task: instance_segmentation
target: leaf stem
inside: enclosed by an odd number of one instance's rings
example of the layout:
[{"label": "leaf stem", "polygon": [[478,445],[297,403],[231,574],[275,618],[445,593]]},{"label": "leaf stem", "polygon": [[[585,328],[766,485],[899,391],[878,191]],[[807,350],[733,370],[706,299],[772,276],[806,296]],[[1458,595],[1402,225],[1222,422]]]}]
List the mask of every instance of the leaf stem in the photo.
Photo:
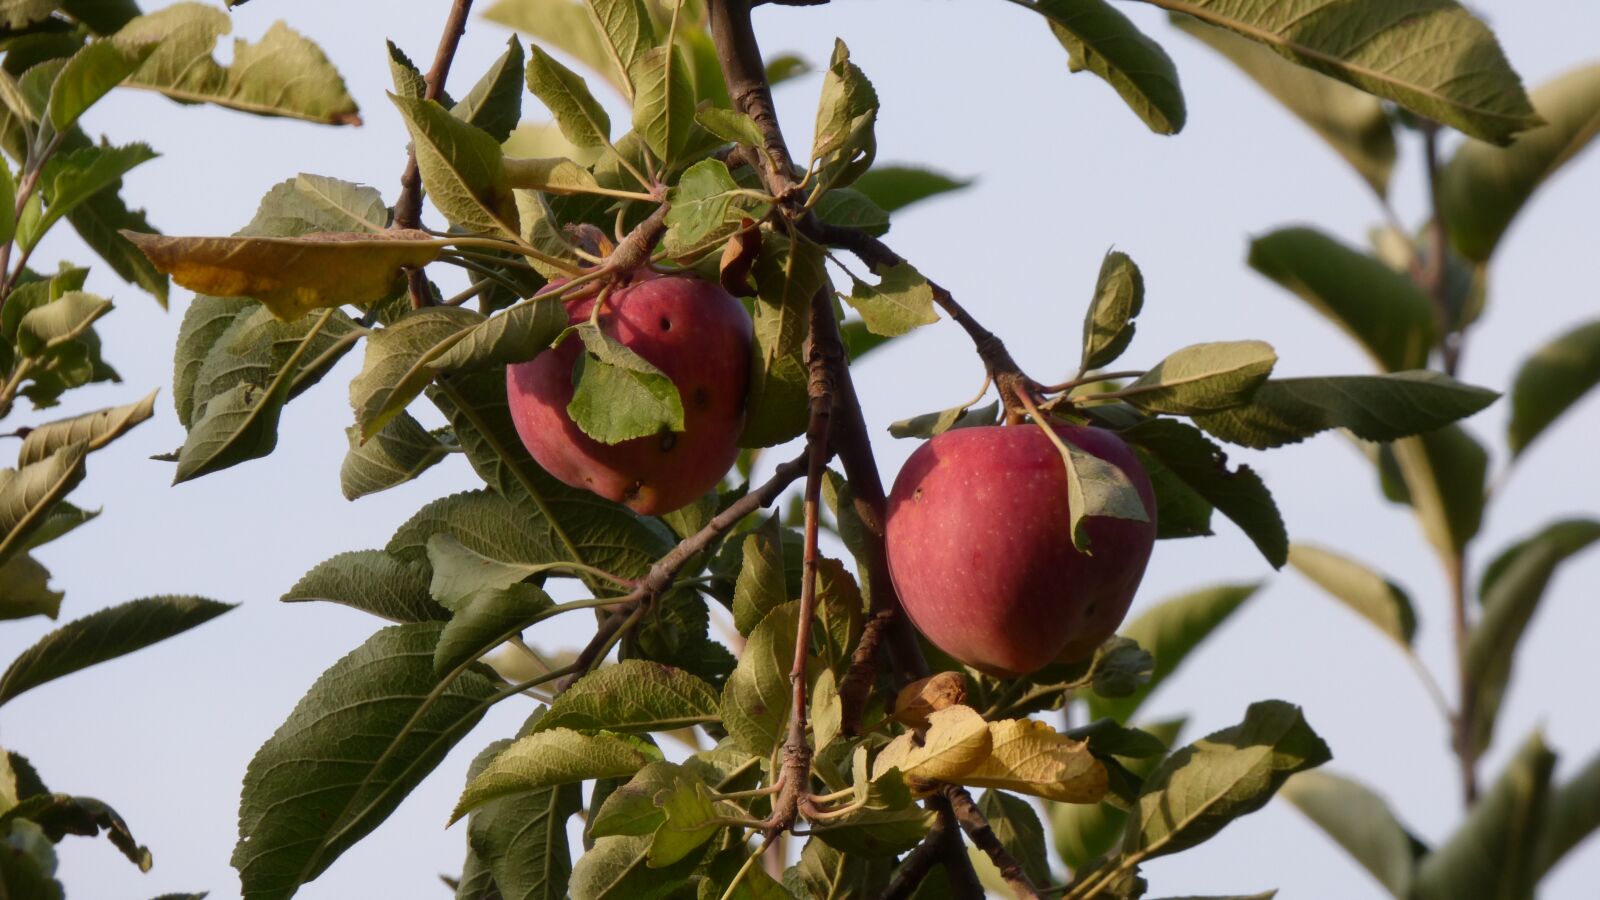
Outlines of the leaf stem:
[{"label": "leaf stem", "polygon": [[1147,373],[1143,370],[1124,370],[1118,371],[1093,373],[1081,376],[1059,384],[1038,387],[1037,391],[1042,394],[1053,394],[1067,392],[1081,386],[1126,378],[1139,378]]}]

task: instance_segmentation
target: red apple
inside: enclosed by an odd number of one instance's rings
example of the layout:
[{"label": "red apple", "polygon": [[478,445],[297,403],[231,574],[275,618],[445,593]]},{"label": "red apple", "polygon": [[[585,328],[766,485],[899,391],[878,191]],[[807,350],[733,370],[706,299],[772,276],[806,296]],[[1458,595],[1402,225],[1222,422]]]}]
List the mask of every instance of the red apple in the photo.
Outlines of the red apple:
[{"label": "red apple", "polygon": [[[521,439],[538,464],[567,485],[586,489],[647,515],[663,514],[688,504],[718,484],[738,456],[737,441],[743,426],[752,340],[752,322],[742,304],[719,287],[692,277],[641,272],[625,287],[610,291],[599,318],[600,329],[661,370],[677,386],[684,411],[684,430],[643,437],[608,446],[582,432],[566,411],[574,393],[573,366],[583,345],[574,335],[528,362],[508,366],[507,381],[510,412]],[[589,318],[595,299],[593,291],[566,302],[569,319],[576,324]]]},{"label": "red apple", "polygon": [[934,437],[913,453],[897,478],[888,502],[886,529],[887,552],[893,583],[910,618],[924,636],[952,657],[988,673],[1012,678],[1052,663],[1085,658],[1121,624],[1145,570],[1155,539],[1155,498],[1149,478],[1128,446],[1109,430],[1058,425],[1054,429],[1065,441],[1120,468],[1133,481],[1151,521],[1088,517],[1089,556],[1072,547],[1066,474],[1058,449],[1035,424],[958,429]]}]

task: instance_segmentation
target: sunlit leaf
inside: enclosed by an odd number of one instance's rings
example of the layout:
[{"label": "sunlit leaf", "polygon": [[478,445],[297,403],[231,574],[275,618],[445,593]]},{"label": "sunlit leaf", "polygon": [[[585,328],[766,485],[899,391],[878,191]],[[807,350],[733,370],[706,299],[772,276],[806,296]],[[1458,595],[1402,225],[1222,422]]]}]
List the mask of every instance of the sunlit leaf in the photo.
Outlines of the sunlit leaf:
[{"label": "sunlit leaf", "polygon": [[1519,136],[1513,145],[1502,148],[1473,140],[1466,141],[1439,173],[1439,209],[1454,247],[1469,260],[1485,262],[1524,205],[1547,179],[1586,148],[1600,131],[1600,65],[1591,64],[1564,74],[1532,91],[1532,104],[1546,123]]},{"label": "sunlit leaf", "polygon": [[123,406],[104,409],[74,417],[42,424],[31,429],[23,440],[19,453],[18,465],[23,466],[44,460],[62,447],[72,444],[83,444],[89,452],[100,449],[151,417],[156,393],[154,390],[142,400]]},{"label": "sunlit leaf", "polygon": [[413,140],[423,184],[435,206],[454,225],[470,233],[517,237],[520,233],[518,211],[498,141],[484,131],[451,115],[437,101],[417,100],[391,95],[391,99],[401,111]]},{"label": "sunlit leaf", "polygon": [[1453,0],[1434,0],[1378,6],[1322,3],[1318,0],[1299,0],[1263,5],[1252,0],[1146,0],[1156,6],[1188,15],[1264,44],[1290,61],[1346,82],[1474,136],[1505,144],[1517,133],[1539,124],[1538,117],[1490,30]]},{"label": "sunlit leaf", "polygon": [[208,102],[256,114],[284,116],[337,125],[361,124],[356,104],[347,92],[342,77],[318,47],[282,23],[275,23],[259,42],[234,41],[229,66],[219,65],[212,55],[220,37],[232,31],[232,20],[223,10],[185,1],[145,15],[124,25],[114,39],[127,46],[160,42],[154,54],[126,81],[128,85],[156,90],[180,102]]},{"label": "sunlit leaf", "polygon": [[1130,257],[1118,251],[1111,251],[1104,258],[1097,280],[1094,296],[1085,315],[1083,331],[1083,349],[1080,367],[1081,372],[1102,368],[1114,361],[1129,345],[1137,329],[1132,320],[1143,310],[1144,284],[1142,273]]},{"label": "sunlit leaf", "polygon": [[636,738],[604,732],[590,734],[562,728],[536,732],[518,739],[487,765],[482,773],[468,784],[451,816],[452,822],[479,805],[500,798],[557,785],[604,777],[630,776],[661,755],[652,745]]},{"label": "sunlit leaf", "polygon": [[1416,616],[1409,595],[1400,587],[1364,565],[1334,552],[1310,545],[1296,544],[1290,549],[1289,562],[1293,567],[1392,639],[1406,647],[1410,646],[1416,630]]},{"label": "sunlit leaf", "polygon": [[1260,341],[1236,341],[1197,344],[1176,351],[1119,391],[1127,402],[1149,412],[1162,412],[1183,415],[1199,415],[1243,405],[1276,365],[1277,357],[1270,345]]},{"label": "sunlit leaf", "polygon": [[1185,15],[1174,15],[1173,23],[1222,54],[1314,131],[1351,165],[1380,197],[1385,196],[1396,155],[1396,144],[1390,120],[1377,97],[1291,62],[1262,45]]}]

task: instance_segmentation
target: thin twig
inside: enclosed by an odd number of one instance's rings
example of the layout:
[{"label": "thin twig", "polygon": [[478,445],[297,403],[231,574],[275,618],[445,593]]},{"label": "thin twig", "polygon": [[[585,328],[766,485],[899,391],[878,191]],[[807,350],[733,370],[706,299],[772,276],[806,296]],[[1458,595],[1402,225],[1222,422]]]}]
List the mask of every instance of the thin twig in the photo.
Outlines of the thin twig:
[{"label": "thin twig", "polygon": [[941,816],[936,817],[933,825],[921,843],[902,860],[893,878],[880,896],[880,900],[905,900],[911,896],[934,866],[939,863],[945,837],[954,816]]},{"label": "thin twig", "polygon": [[[441,94],[460,41],[474,0],[454,0],[441,37],[432,66],[425,77],[426,85],[424,99],[437,100]],[[401,180],[401,192],[395,207],[395,228],[416,228],[420,226],[422,199],[421,179],[415,146],[409,148],[407,164]],[[420,267],[407,271],[409,291],[413,308],[420,308],[429,304],[431,300],[424,273]]]},{"label": "thin twig", "polygon": [[1005,848],[968,792],[960,786],[947,784],[940,787],[940,793],[949,801],[956,820],[977,848],[987,855],[999,870],[1002,877],[1019,900],[1041,900],[1038,890],[1026,873],[1021,863]]},{"label": "thin twig", "polygon": [[571,686],[590,664],[598,661],[600,651],[623,627],[628,618],[638,610],[644,609],[671,587],[679,570],[750,513],[771,504],[784,489],[807,470],[809,454],[803,455],[779,466],[763,485],[731,504],[698,531],[686,538],[656,562],[627,595],[615,599],[615,606],[609,616],[600,623],[595,636],[580,656],[578,670],[558,685],[555,692],[559,694]]}]

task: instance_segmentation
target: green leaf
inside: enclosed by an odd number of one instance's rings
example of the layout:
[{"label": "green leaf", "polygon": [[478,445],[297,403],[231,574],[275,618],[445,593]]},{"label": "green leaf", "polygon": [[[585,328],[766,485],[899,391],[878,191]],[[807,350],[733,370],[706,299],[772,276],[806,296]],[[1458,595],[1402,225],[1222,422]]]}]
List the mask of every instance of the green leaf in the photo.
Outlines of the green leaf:
[{"label": "green leaf", "polygon": [[651,48],[629,66],[629,76],[635,88],[632,123],[635,132],[666,168],[671,168],[687,144],[695,112],[695,96],[682,53],[677,47],[664,45]]},{"label": "green leaf", "polygon": [[379,549],[341,553],[315,566],[280,598],[284,603],[317,600],[339,603],[399,623],[449,620],[450,612],[433,600],[429,593],[429,571],[423,564],[401,561]]},{"label": "green leaf", "polygon": [[1574,328],[1542,347],[1526,360],[1518,371],[1511,392],[1511,416],[1508,425],[1508,441],[1514,457],[1519,455],[1553,422],[1600,382],[1600,321],[1593,321]]},{"label": "green leaf", "polygon": [[1487,452],[1472,436],[1459,426],[1451,425],[1418,436],[1397,441],[1391,448],[1425,533],[1431,543],[1447,558],[1453,558],[1480,529],[1486,500]]},{"label": "green leaf", "polygon": [[[1258,474],[1247,465],[1229,470],[1226,454],[1191,425],[1170,419],[1156,418],[1141,422],[1120,432],[1124,438],[1154,458],[1164,470],[1239,526],[1274,568],[1281,568],[1287,560],[1289,545],[1284,523],[1270,492]],[[1151,473],[1153,482],[1160,488],[1159,470]]]},{"label": "green leaf", "polygon": [[1050,425],[1041,425],[1052,439],[1063,461],[1067,483],[1073,547],[1081,552],[1093,553],[1084,519],[1100,516],[1148,523],[1150,514],[1129,476],[1114,464],[1081,449],[1067,437],[1056,434]]},{"label": "green leaf", "polygon": [[711,687],[695,676],[669,666],[637,660],[625,660],[615,665],[604,667],[577,681],[553,703],[536,727],[536,732],[558,727],[574,729],[603,729],[623,732],[646,731],[667,731],[718,720],[719,698]]},{"label": "green leaf", "polygon": [[499,142],[484,131],[453,116],[437,102],[389,95],[402,114],[413,140],[423,184],[434,204],[452,225],[471,233],[517,237],[520,233],[518,210],[507,175]]},{"label": "green leaf", "polygon": [[68,445],[83,444],[88,453],[102,448],[152,416],[156,392],[153,391],[141,400],[124,406],[103,409],[73,417],[50,422],[34,427],[23,439],[18,458],[18,465],[23,466],[42,461]]},{"label": "green leaf", "polygon": [[84,336],[94,322],[112,310],[111,302],[97,296],[77,291],[69,291],[58,298],[30,310],[22,316],[18,327],[16,349],[24,357],[43,356]]},{"label": "green leaf", "polygon": [[0,241],[9,242],[15,237],[17,223],[16,208],[16,184],[8,162],[0,161]]},{"label": "green leaf", "polygon": [[813,208],[817,217],[828,224],[859,229],[874,236],[881,236],[889,232],[890,222],[889,213],[878,207],[864,194],[852,187],[835,189],[823,195]]},{"label": "green leaf", "polygon": [[852,291],[845,299],[860,313],[867,328],[873,333],[889,337],[902,335],[922,325],[934,323],[939,319],[934,310],[934,294],[929,282],[909,263],[903,262],[874,272],[881,278],[876,286],[854,279]]},{"label": "green leaf", "polygon": [[1536,876],[1540,879],[1569,852],[1600,827],[1600,755],[1596,755],[1576,774],[1552,790],[1547,802],[1534,869]]},{"label": "green leaf", "polygon": [[1431,370],[1413,370],[1375,376],[1339,376],[1269,380],[1260,385],[1246,405],[1194,417],[1195,424],[1218,438],[1260,450],[1299,441],[1328,429],[1343,428],[1362,440],[1385,442],[1436,430],[1482,410],[1500,396],[1494,391],[1465,384]]},{"label": "green leaf", "polygon": [[1494,898],[1532,896],[1536,879],[1538,851],[1555,754],[1546,747],[1541,733],[1535,732],[1522,746],[1490,789],[1486,791],[1451,837],[1419,863],[1411,897],[1419,900],[1490,900]]},{"label": "green leaf", "polygon": [[624,74],[616,65],[612,49],[607,46],[608,36],[597,27],[586,2],[578,0],[499,0],[484,13],[486,18],[528,35],[533,41],[530,46],[544,45],[560,50],[609,80],[624,97],[632,96]]},{"label": "green leaf", "polygon": [[1480,263],[1488,260],[1514,219],[1538,188],[1566,163],[1583,151],[1600,131],[1600,65],[1590,64],[1564,74],[1532,91],[1532,104],[1546,123],[1520,136],[1511,146],[1502,148],[1476,141],[1466,141],[1439,174],[1439,209],[1454,247],[1468,259]]},{"label": "green leaf", "polygon": [[1174,15],[1172,24],[1202,41],[1228,59],[1282,105],[1313,130],[1359,173],[1380,197],[1386,197],[1390,176],[1396,157],[1396,145],[1392,126],[1379,98],[1337,80],[1292,63],[1263,46],[1219,28],[1211,27],[1191,17]]},{"label": "green leaf", "polygon": [[25,250],[30,250],[59,221],[99,192],[115,189],[129,171],[155,158],[155,152],[146,144],[127,144],[121,147],[99,144],[50,157],[40,176],[40,185],[45,196],[45,210],[40,216],[24,209],[16,231],[16,242]]},{"label": "green leaf", "polygon": [[[497,896],[511,900],[564,900],[572,866],[565,825],[582,807],[581,785],[570,784],[497,800],[478,808],[469,816],[468,843],[473,858],[486,868]],[[511,741],[496,741],[478,755],[469,771],[469,781]]]},{"label": "green leaf", "polygon": [[386,40],[391,75],[394,85],[394,92],[399,95],[415,99],[423,99],[427,90],[426,78],[415,63],[391,40]]},{"label": "green leaf", "polygon": [[1409,278],[1366,253],[1359,252],[1311,228],[1287,228],[1252,240],[1248,263],[1259,272],[1296,294],[1351,335],[1387,372],[1424,368],[1436,338],[1431,300]]},{"label": "green leaf", "polygon": [[498,755],[467,786],[451,815],[452,823],[471,810],[493,800],[550,787],[598,778],[630,776],[650,762],[660,758],[660,752],[652,745],[638,738],[604,732],[590,734],[562,728],[534,732],[518,739]]},{"label": "green leaf", "polygon": [[610,836],[597,839],[593,848],[579,859],[573,870],[570,887],[571,900],[657,900],[668,895],[685,882],[700,862],[699,855],[690,854],[673,865],[662,868],[648,867],[648,855],[653,839],[648,836]]},{"label": "green leaf", "polygon": [[1047,885],[1052,881],[1046,852],[1044,829],[1037,815],[1027,802],[1013,795],[992,789],[984,792],[977,805],[1001,843],[1022,865],[1024,873],[1036,885]]},{"label": "green leaf", "polygon": [[485,132],[497,142],[504,143],[520,120],[525,66],[523,48],[514,34],[509,40],[506,52],[499,57],[468,93],[450,108],[451,115]]},{"label": "green leaf", "polygon": [[724,141],[759,148],[764,146],[765,138],[753,119],[744,113],[708,105],[703,105],[696,110],[695,121],[712,134]]},{"label": "green leaf", "polygon": [[809,326],[809,309],[815,293],[829,285],[822,252],[808,242],[794,245],[780,235],[763,232],[761,250],[752,270],[757,289],[753,312],[755,348],[748,399],[745,428],[738,443],[744,447],[776,446],[804,432],[807,420],[807,372],[801,349]]},{"label": "green leaf", "polygon": [[1048,18],[1052,32],[1069,54],[1069,71],[1076,72],[1087,70],[1106,81],[1154,133],[1168,135],[1180,132],[1186,120],[1186,108],[1175,66],[1160,45],[1142,33],[1126,16],[1104,0],[1038,0],[1025,6]]},{"label": "green leaf", "polygon": [[120,278],[152,294],[164,309],[167,305],[170,281],[121,232],[127,230],[142,233],[153,233],[154,229],[147,220],[143,210],[129,210],[117,192],[118,186],[100,191],[67,213],[67,218],[85,244],[102,258]]},{"label": "green leaf", "polygon": [[1517,543],[1491,565],[1481,597],[1484,612],[1469,632],[1463,666],[1475,685],[1476,701],[1473,713],[1473,736],[1480,751],[1489,745],[1498,711],[1509,682],[1517,647],[1552,577],[1563,562],[1600,540],[1600,520],[1574,519],[1555,522],[1531,537]]},{"label": "green leaf", "polygon": [[734,624],[740,635],[748,637],[768,614],[792,599],[787,586],[780,526],[774,515],[743,538],[741,558],[732,604]]},{"label": "green leaf", "polygon": [[72,55],[51,86],[47,117],[56,133],[65,133],[76,123],[79,117],[143,64],[157,48],[156,44],[122,44],[111,41],[98,41],[87,45]]},{"label": "green leaf", "polygon": [[43,525],[51,508],[83,479],[85,472],[84,461],[87,449],[84,445],[75,444],[62,447],[46,459],[17,469],[0,469],[0,561],[4,561],[23,547],[30,534]]},{"label": "green leaf", "polygon": [[1490,30],[1452,0],[1434,0],[1377,7],[1324,4],[1317,0],[1296,0],[1264,6],[1251,0],[1146,0],[1152,4],[1232,31],[1264,44],[1292,62],[1333,77],[1401,105],[1417,113],[1486,140],[1507,144],[1516,133],[1539,124],[1539,119]]},{"label": "green leaf", "polygon": [[1396,820],[1384,799],[1362,784],[1344,777],[1321,772],[1304,772],[1290,779],[1282,786],[1282,795],[1341,846],[1398,900],[1409,900],[1415,865],[1426,848]]},{"label": "green leaf", "polygon": [[25,543],[25,549],[33,549],[55,540],[99,516],[101,510],[84,510],[64,501],[56,504],[47,512],[43,521],[33,532]]},{"label": "green leaf", "polygon": [[371,440],[362,443],[359,429],[353,426],[346,430],[349,447],[340,470],[341,493],[348,500],[353,500],[409,482],[448,456],[453,449],[407,413],[403,412],[385,424]]},{"label": "green leaf", "polygon": [[464,599],[455,606],[453,615],[440,637],[434,656],[434,670],[442,676],[458,667],[480,659],[506,641],[520,634],[523,628],[551,614],[554,604],[550,597],[539,587],[533,584],[513,583],[499,587],[480,591]]},{"label": "green leaf", "polygon": [[811,157],[815,167],[817,183],[824,189],[846,186],[870,167],[876,152],[874,129],[879,103],[876,91],[859,67],[850,61],[848,48],[838,39],[824,79],[818,106]]},{"label": "green leaf", "polygon": [[318,309],[332,309],[346,304],[365,305],[391,296],[402,279],[403,269],[423,266],[437,258],[444,244],[419,230],[395,230],[381,235],[366,233],[320,233],[298,238],[236,237],[168,237],[124,231],[123,236],[135,245],[158,269],[192,291],[224,297],[251,297],[261,302],[280,320],[292,321]]},{"label": "green leaf", "polygon": [[617,444],[630,439],[684,430],[684,412],[676,385],[662,371],[595,325],[583,324],[574,329],[584,345],[573,371],[574,394],[566,410],[574,423],[590,438],[608,444]]},{"label": "green leaf", "polygon": [[[175,484],[270,454],[276,445],[278,420],[283,407],[298,388],[313,383],[347,350],[358,326],[338,310],[326,310],[317,319],[285,324],[273,321],[266,315],[240,317],[224,336],[242,339],[240,344],[221,343],[226,349],[210,354],[197,379],[195,406],[188,435],[179,453]],[[246,347],[251,356],[242,358],[226,351],[234,346]],[[291,348],[285,355],[278,354],[284,344]]]},{"label": "green leaf", "polygon": [[46,837],[58,842],[67,834],[95,837],[103,830],[111,844],[143,872],[148,872],[153,862],[150,851],[136,841],[123,818],[113,809],[98,799],[70,795],[42,793],[27,797],[7,816],[14,821],[25,820],[42,828]]},{"label": "green leaf", "polygon": [[953,429],[993,425],[999,421],[1000,405],[998,400],[976,410],[966,406],[958,406],[935,413],[928,413],[891,423],[888,429],[892,437],[928,439]]},{"label": "green leaf", "polygon": [[50,572],[27,552],[19,552],[0,564],[0,620],[19,619],[41,614],[54,620],[58,615],[64,592],[49,589]]},{"label": "green leaf", "polygon": [[[1073,804],[1049,801],[1045,805],[1051,826],[1052,841],[1054,848],[1068,868],[1076,872],[1106,854],[1117,844],[1125,830],[1127,811],[1109,799],[1095,804]],[[1132,732],[1153,737],[1164,748],[1176,741],[1187,720],[1180,718],[1145,725],[1143,731]],[[1139,758],[1117,757],[1116,763],[1142,779],[1164,758],[1165,749],[1153,755]],[[1102,720],[1068,733],[1076,737],[1082,732],[1093,732],[1106,720]],[[1091,750],[1095,750],[1093,733],[1088,735]]]},{"label": "green leaf", "polygon": [[609,143],[610,121],[605,111],[595,99],[581,77],[545,53],[536,43],[530,46],[530,57],[526,73],[528,88],[550,111],[565,138],[580,147],[599,147]]},{"label": "green leaf", "polygon": [[1127,722],[1153,690],[1175,671],[1187,656],[1261,587],[1257,584],[1220,585],[1169,599],[1149,609],[1123,627],[1119,632],[1153,655],[1156,662],[1149,681],[1128,697],[1111,699],[1095,695],[1088,698],[1091,719],[1112,718],[1120,722]]},{"label": "green leaf", "polygon": [[231,31],[232,20],[224,11],[194,3],[182,3],[145,15],[125,24],[114,37],[118,44],[137,46],[159,41],[159,47],[125,84],[155,90],[183,103],[205,102],[261,115],[288,117],[335,125],[358,125],[361,121],[357,108],[337,70],[318,47],[282,23],[275,23],[258,43],[235,40],[229,66],[219,65],[211,55],[220,37]]},{"label": "green leaf", "polygon": [[552,258],[570,263],[571,267],[563,268],[544,260],[528,258],[528,263],[541,275],[548,279],[564,276],[573,267],[581,266],[581,262],[549,204],[548,197],[542,193],[526,190],[514,190],[522,225],[522,239]]},{"label": "green leaf", "polygon": [[1176,351],[1118,392],[1129,403],[1147,412],[1161,412],[1182,415],[1200,415],[1242,405],[1268,376],[1278,359],[1270,345],[1260,341],[1235,341],[1196,344]]},{"label": "green leaf", "polygon": [[138,650],[179,634],[230,610],[234,606],[196,597],[164,596],[137,600],[104,609],[68,623],[46,635],[17,658],[0,678],[0,705],[32,688],[88,667]]},{"label": "green leaf", "polygon": [[363,440],[370,439],[414,400],[437,374],[436,361],[454,341],[484,320],[480,313],[457,307],[433,307],[407,313],[385,328],[373,332],[368,339],[362,370],[350,383],[350,399]]},{"label": "green leaf", "polygon": [[[392,546],[410,545],[413,557],[424,555],[427,536],[439,530],[449,531],[474,549],[499,559],[533,563],[564,561],[587,563],[623,578],[639,578],[675,544],[670,531],[657,520],[640,517],[622,505],[605,500],[590,492],[562,485],[536,465],[517,435],[508,410],[505,376],[498,370],[466,375],[450,375],[437,381],[430,396],[449,420],[471,465],[497,495],[480,492],[449,498],[424,511],[397,534]],[[484,537],[491,536],[507,539],[485,544]],[[506,545],[505,553],[494,549],[494,544]]]},{"label": "green leaf", "polygon": [[646,863],[652,868],[661,868],[683,860],[713,837],[722,826],[713,821],[721,814],[705,782],[679,771],[669,788],[657,794],[655,801],[664,814],[664,819],[654,832]]},{"label": "green leaf", "polygon": [[737,666],[724,687],[721,702],[721,717],[730,736],[747,752],[762,757],[769,756],[784,738],[792,700],[788,674],[793,662],[797,632],[798,601],[773,608],[750,633]]},{"label": "green leaf", "polygon": [[467,330],[432,362],[441,371],[476,371],[531,360],[546,349],[567,327],[569,319],[566,311],[560,303],[545,299],[520,304],[478,323]]},{"label": "green leaf", "polygon": [[[740,219],[748,216],[751,200],[740,195],[743,188],[734,180],[725,163],[715,159],[705,159],[689,167],[669,193],[668,198],[671,205],[666,220],[668,230],[664,240],[666,249],[675,255],[686,255],[691,249],[706,246],[714,240],[726,238],[732,227],[737,227]],[[730,210],[738,214],[730,217]]]},{"label": "green leaf", "polygon": [[257,900],[286,900],[361,838],[378,826],[481,717],[497,687],[484,673],[470,670],[447,686],[437,684],[431,659],[442,627],[438,622],[385,627],[318,678],[276,733],[259,749],[246,772],[240,809],[240,838],[231,862],[239,870],[244,896]]},{"label": "green leaf", "polygon": [[958,179],[930,169],[903,165],[878,165],[859,176],[852,187],[863,194],[877,207],[888,213],[892,213],[911,205],[940,195],[964,189],[973,183],[973,179]]},{"label": "green leaf", "polygon": [[390,223],[390,212],[378,191],[371,187],[328,177],[302,173],[275,186],[264,195],[255,217],[239,234],[272,237],[294,237],[318,232],[379,234],[388,230]]},{"label": "green leaf", "polygon": [[1116,360],[1131,342],[1136,330],[1133,320],[1142,310],[1144,295],[1144,281],[1138,266],[1125,253],[1110,251],[1104,258],[1097,280],[1094,296],[1085,316],[1083,332],[1083,348],[1080,373],[1102,368]]},{"label": "green leaf", "polygon": [[876,900],[888,885],[894,858],[871,858],[839,851],[815,836],[806,841],[797,864],[784,872],[784,885],[795,897],[830,897],[834,900]]},{"label": "green leaf", "polygon": [[1280,701],[1263,701],[1250,705],[1242,724],[1218,731],[1180,750],[1163,762],[1146,780],[1125,837],[1124,858],[1148,859],[1193,847],[1215,835],[1232,820],[1262,808],[1290,775],[1321,765],[1332,757],[1327,747],[1306,722],[1299,707]]},{"label": "green leaf", "polygon": [[[588,169],[570,159],[555,157],[551,158],[506,158],[503,162],[508,183],[516,190],[534,190],[548,195],[563,196],[598,192],[603,188]],[[525,204],[518,202],[519,213]]]},{"label": "green leaf", "polygon": [[1409,596],[1404,589],[1359,562],[1328,550],[1303,544],[1296,544],[1290,549],[1289,562],[1297,570],[1392,639],[1408,649],[1411,645],[1416,631],[1416,615]]},{"label": "green leaf", "polygon": [[595,31],[598,42],[611,62],[617,81],[623,88],[624,96],[634,102],[637,88],[629,75],[634,66],[657,42],[651,18],[640,0],[584,0],[592,21],[598,27]]},{"label": "green leaf", "polygon": [[627,782],[618,786],[605,797],[591,823],[589,833],[594,837],[621,835],[649,835],[656,831],[665,820],[665,814],[655,801],[656,796],[676,783],[683,769],[679,764],[662,761],[650,762],[632,776]]}]

